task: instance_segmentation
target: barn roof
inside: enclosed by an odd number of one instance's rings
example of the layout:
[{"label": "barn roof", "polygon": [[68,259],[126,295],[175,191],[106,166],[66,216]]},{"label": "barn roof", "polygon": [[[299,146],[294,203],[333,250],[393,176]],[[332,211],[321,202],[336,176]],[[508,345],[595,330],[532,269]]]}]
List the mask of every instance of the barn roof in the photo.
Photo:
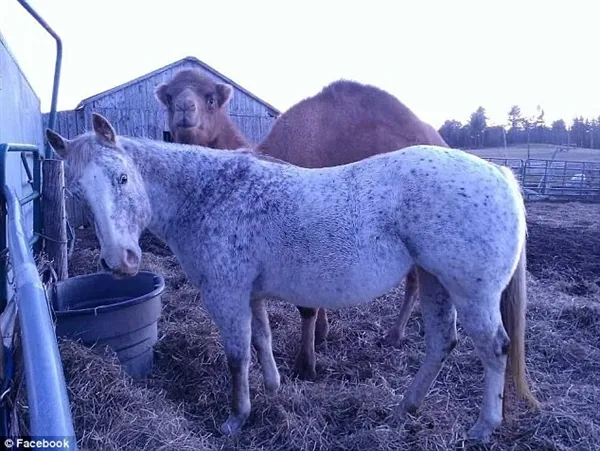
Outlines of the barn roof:
[{"label": "barn roof", "polygon": [[99,99],[114,92],[140,82],[140,81],[148,78],[186,62],[190,62],[198,65],[209,72],[223,80],[225,82],[233,86],[240,91],[266,106],[276,116],[280,116],[280,111],[270,104],[249,91],[237,83],[233,81],[210,66],[195,57],[188,56],[139,77],[117,86],[87,98],[79,102],[75,109],[77,110],[83,108],[85,104]]}]

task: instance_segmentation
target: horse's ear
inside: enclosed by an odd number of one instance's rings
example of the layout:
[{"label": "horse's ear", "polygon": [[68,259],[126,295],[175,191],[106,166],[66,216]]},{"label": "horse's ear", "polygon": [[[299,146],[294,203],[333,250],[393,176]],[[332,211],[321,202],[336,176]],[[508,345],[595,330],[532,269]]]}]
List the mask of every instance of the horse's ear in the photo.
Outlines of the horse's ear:
[{"label": "horse's ear", "polygon": [[92,113],[92,120],[93,128],[97,136],[100,140],[105,142],[109,144],[116,144],[116,133],[114,129],[107,119],[101,115],[97,113]]},{"label": "horse's ear", "polygon": [[166,107],[170,107],[170,97],[167,92],[168,88],[168,87],[167,83],[162,83],[155,88],[155,93],[154,91],[155,97],[159,103]]},{"label": "horse's ear", "polygon": [[217,83],[216,86],[217,98],[219,107],[223,107],[231,100],[233,92],[233,88],[229,84],[221,83]]},{"label": "horse's ear", "polygon": [[69,140],[63,137],[59,134],[48,128],[46,128],[46,137],[50,145],[61,159],[66,159],[68,155],[68,149]]}]

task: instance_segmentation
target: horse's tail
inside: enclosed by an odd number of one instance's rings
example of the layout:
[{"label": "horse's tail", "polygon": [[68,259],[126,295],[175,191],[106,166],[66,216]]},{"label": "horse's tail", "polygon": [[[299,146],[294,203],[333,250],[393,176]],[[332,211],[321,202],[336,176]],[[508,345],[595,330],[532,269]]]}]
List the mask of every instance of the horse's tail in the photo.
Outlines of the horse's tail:
[{"label": "horse's tail", "polygon": [[[535,408],[539,407],[539,402],[535,397],[531,390],[527,379],[525,357],[525,327],[527,294],[526,281],[526,245],[524,241],[520,257],[515,272],[501,296],[501,309],[502,321],[510,340],[506,376],[507,382],[511,381],[514,385],[518,396],[522,397],[530,406]],[[507,388],[505,383],[503,410],[506,411]]]}]

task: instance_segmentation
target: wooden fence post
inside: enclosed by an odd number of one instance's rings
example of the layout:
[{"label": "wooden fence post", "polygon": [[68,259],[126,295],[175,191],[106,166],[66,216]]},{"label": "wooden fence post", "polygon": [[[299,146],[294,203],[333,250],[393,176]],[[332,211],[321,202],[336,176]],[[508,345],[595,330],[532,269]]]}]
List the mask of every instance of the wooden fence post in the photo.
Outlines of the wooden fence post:
[{"label": "wooden fence post", "polygon": [[43,162],[43,187],[42,191],[43,195],[43,224],[45,247],[46,253],[56,274],[58,281],[63,280],[68,278],[68,254],[65,197],[64,196],[65,179],[64,176],[64,161],[56,159],[45,159]]}]

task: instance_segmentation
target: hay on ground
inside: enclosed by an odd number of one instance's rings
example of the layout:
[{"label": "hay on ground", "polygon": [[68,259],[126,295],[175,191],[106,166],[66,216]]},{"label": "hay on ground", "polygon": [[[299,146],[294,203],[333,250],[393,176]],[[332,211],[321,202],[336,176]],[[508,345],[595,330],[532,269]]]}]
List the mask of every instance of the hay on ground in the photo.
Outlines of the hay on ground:
[{"label": "hay on ground", "polygon": [[[313,383],[294,379],[292,367],[299,339],[299,317],[293,305],[272,301],[269,306],[275,358],[282,376],[282,387],[275,397],[265,397],[259,365],[254,357],[250,377],[253,411],[241,434],[234,438],[223,438],[217,430],[229,411],[229,375],[217,331],[201,305],[197,292],[189,283],[167,248],[147,235],[143,238],[145,268],[164,273],[166,284],[153,373],[143,381],[130,381],[121,371],[113,355],[98,355],[70,341],[59,342],[81,450],[179,450],[183,449],[306,450],[435,450],[458,449],[587,450],[596,448],[600,438],[600,306],[594,282],[586,272],[584,288],[571,289],[568,277],[555,282],[556,275],[564,275],[561,258],[576,247],[580,258],[568,260],[573,274],[583,274],[597,243],[594,233],[580,233],[593,227],[566,225],[561,230],[573,243],[557,253],[543,246],[545,206],[532,206],[529,215],[531,241],[528,249],[533,261],[528,283],[530,301],[526,341],[528,366],[535,392],[542,402],[542,411],[529,411],[522,405],[511,406],[508,417],[488,445],[477,445],[464,440],[465,432],[475,422],[481,400],[483,373],[470,341],[459,326],[459,344],[445,365],[416,416],[401,416],[397,406],[424,356],[425,347],[418,304],[407,326],[407,338],[401,350],[380,345],[381,337],[394,320],[402,294],[402,287],[368,305],[329,312],[332,321],[329,339],[317,349],[318,377]],[[78,231],[78,240],[69,275],[95,271],[98,246],[92,230]],[[597,207],[590,206],[588,220]],[[543,265],[550,258],[556,265]]]}]

